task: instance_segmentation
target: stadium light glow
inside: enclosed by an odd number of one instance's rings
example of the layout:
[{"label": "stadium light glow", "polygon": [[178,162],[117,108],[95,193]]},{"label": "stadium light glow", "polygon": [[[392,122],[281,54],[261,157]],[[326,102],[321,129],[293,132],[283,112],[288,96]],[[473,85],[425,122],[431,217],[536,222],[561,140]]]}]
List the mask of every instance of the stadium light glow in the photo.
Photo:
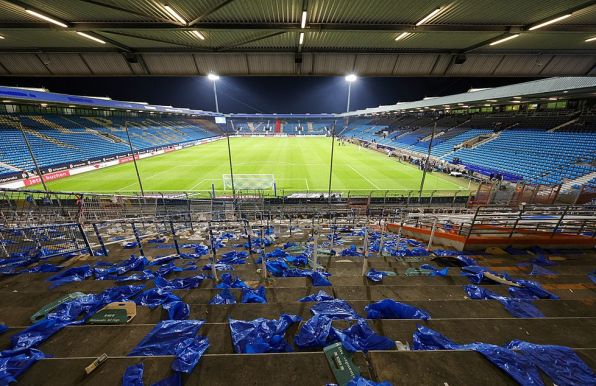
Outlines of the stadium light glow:
[{"label": "stadium light glow", "polygon": [[594,37],[592,37],[585,40],[585,42],[589,42],[596,41],[596,36]]},{"label": "stadium light glow", "polygon": [[5,38],[5,37],[1,35],[0,36],[0,40],[6,39]]},{"label": "stadium light glow", "polygon": [[300,32],[299,39],[299,45],[302,45],[304,41],[304,32]]},{"label": "stadium light glow", "polygon": [[69,27],[64,23],[58,20],[42,14],[32,10],[28,9],[24,10],[31,15],[54,24],[55,24],[64,28],[65,28]]},{"label": "stadium light glow", "polygon": [[307,12],[305,9],[302,13],[301,20],[301,28],[304,29],[306,25],[307,16]]},{"label": "stadium light glow", "polygon": [[106,44],[106,42],[105,41],[93,36],[83,32],[77,31],[76,33],[79,35],[91,40],[95,41],[102,44]]},{"label": "stadium light glow", "polygon": [[416,26],[419,26],[426,23],[427,21],[431,19],[438,14],[441,10],[440,6],[439,8],[438,8],[434,10],[429,14],[418,22],[417,21]]},{"label": "stadium light glow", "polygon": [[395,41],[397,41],[401,40],[410,35],[410,33],[406,32],[404,32],[402,33],[395,38]]},{"label": "stadium light glow", "polygon": [[209,73],[207,76],[209,80],[214,81],[216,81],[220,79],[221,78],[217,75],[213,73]]},{"label": "stadium light glow", "polygon": [[492,45],[490,46],[497,45],[504,42],[515,38],[519,36],[521,34],[513,34],[515,35],[511,35],[499,40],[495,41],[489,44]]},{"label": "stadium light glow", "polygon": [[184,25],[188,24],[187,23],[185,19],[179,14],[170,6],[168,5],[164,5],[164,9],[173,17],[178,21]]},{"label": "stadium light glow", "polygon": [[536,25],[529,28],[530,31],[538,29],[543,27],[557,22],[565,19],[571,16],[571,13],[564,15],[550,20]]},{"label": "stadium light glow", "polygon": [[357,79],[357,75],[353,74],[349,74],[345,76],[345,80],[350,83],[356,81]]},{"label": "stadium light glow", "polygon": [[191,32],[191,33],[201,40],[205,40],[205,37],[200,31],[194,30],[192,31]]}]

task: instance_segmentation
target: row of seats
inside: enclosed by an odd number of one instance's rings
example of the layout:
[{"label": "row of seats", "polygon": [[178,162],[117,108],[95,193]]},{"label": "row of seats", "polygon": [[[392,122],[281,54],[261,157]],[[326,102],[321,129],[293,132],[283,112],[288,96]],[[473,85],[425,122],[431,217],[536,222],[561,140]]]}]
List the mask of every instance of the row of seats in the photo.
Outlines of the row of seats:
[{"label": "row of seats", "polygon": [[[40,167],[50,167],[54,165],[78,162],[90,159],[96,159],[130,151],[125,127],[128,127],[131,142],[136,151],[208,138],[216,134],[190,120],[179,118],[113,118],[78,116],[42,115],[44,116],[23,115],[18,117]],[[0,162],[24,170],[34,170],[34,165],[22,136],[16,116],[0,115],[0,130],[2,141],[2,149],[0,153]],[[15,170],[1,167],[0,174],[14,173]]]}]

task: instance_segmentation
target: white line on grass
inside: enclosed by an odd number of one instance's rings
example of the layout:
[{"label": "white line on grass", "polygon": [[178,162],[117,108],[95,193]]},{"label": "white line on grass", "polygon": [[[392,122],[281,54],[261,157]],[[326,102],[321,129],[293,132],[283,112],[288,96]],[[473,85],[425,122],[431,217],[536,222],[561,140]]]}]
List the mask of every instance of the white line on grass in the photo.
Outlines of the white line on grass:
[{"label": "white line on grass", "polygon": [[310,191],[309,184],[308,185],[308,180],[309,179],[305,178],[304,179],[306,183],[307,192],[308,191]]},{"label": "white line on grass", "polygon": [[206,181],[215,181],[219,179],[203,179],[201,180],[196,184],[192,186],[189,190],[189,191],[193,191],[195,187],[199,186],[201,184]]},{"label": "white line on grass", "polygon": [[382,189],[373,182],[365,176],[362,174],[349,164],[347,164],[347,165],[370,184],[374,186],[376,189],[380,190]]}]

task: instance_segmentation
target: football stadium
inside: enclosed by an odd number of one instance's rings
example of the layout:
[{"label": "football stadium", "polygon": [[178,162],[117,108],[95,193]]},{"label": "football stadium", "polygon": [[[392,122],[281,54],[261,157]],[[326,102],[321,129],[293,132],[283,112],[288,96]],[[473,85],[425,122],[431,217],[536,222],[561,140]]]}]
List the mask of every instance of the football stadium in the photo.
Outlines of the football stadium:
[{"label": "football stadium", "polygon": [[596,385],[596,0],[468,1],[358,0],[0,0],[0,385],[275,385],[387,386],[392,385]]}]

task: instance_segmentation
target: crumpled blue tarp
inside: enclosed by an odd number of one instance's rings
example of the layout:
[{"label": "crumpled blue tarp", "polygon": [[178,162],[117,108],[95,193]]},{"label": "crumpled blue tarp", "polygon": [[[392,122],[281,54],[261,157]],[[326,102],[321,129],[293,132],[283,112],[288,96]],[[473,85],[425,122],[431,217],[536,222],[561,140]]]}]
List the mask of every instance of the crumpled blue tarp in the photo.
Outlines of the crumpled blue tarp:
[{"label": "crumpled blue tarp", "polygon": [[144,386],[143,379],[144,367],[143,363],[137,363],[126,368],[122,380],[122,386]]},{"label": "crumpled blue tarp", "polygon": [[293,351],[291,346],[285,341],[285,334],[291,324],[299,322],[301,318],[295,315],[282,314],[279,319],[268,319],[260,318],[250,321],[246,321],[230,319],[229,322],[233,345],[236,353],[265,353],[288,352]]},{"label": "crumpled blue tarp", "polygon": [[127,242],[123,244],[122,245],[123,248],[128,249],[132,249],[138,246],[138,242],[134,241],[130,242]]},{"label": "crumpled blue tarp", "polygon": [[209,346],[209,341],[207,337],[197,336],[187,338],[177,344],[174,348],[174,353],[176,358],[172,364],[172,369],[177,372],[190,373],[199,362],[201,357],[205,353]]},{"label": "crumpled blue tarp", "polygon": [[333,319],[351,320],[360,319],[360,316],[353,309],[349,303],[344,300],[338,299],[333,300],[321,301],[311,307],[311,313],[314,315],[323,315]]},{"label": "crumpled blue tarp", "polygon": [[47,279],[52,283],[50,288],[54,288],[68,283],[82,281],[86,279],[92,275],[92,270],[90,265],[82,265],[84,266],[70,268]]},{"label": "crumpled blue tarp", "polygon": [[593,272],[588,274],[589,278],[591,279],[593,283],[596,283],[596,270]]},{"label": "crumpled blue tarp", "polygon": [[190,314],[190,309],[189,305],[182,301],[171,301],[162,304],[162,308],[168,312],[168,320],[187,320]]},{"label": "crumpled blue tarp", "polygon": [[356,245],[351,245],[351,246],[345,249],[340,252],[340,256],[363,256],[363,253],[359,251]]},{"label": "crumpled blue tarp", "polygon": [[175,290],[196,288],[200,285],[205,278],[203,275],[196,275],[198,276],[183,278],[178,278],[170,281],[162,277],[158,277],[154,280],[155,286],[164,290]]},{"label": "crumpled blue tarp", "polygon": [[413,350],[470,350],[477,351],[492,363],[507,373],[520,384],[526,386],[542,386],[543,384],[539,373],[536,367],[525,357],[517,354],[512,350],[494,345],[482,343],[474,343],[461,345],[455,343],[436,331],[426,327],[419,325],[413,336]]},{"label": "crumpled blue tarp", "polygon": [[531,275],[556,275],[556,273],[548,269],[536,264],[532,264],[532,268],[530,274]]},{"label": "crumpled blue tarp", "polygon": [[[233,266],[234,265],[217,263],[215,265],[215,269],[218,271],[231,271],[235,270]],[[209,264],[204,265],[202,268],[202,270],[208,271],[212,270],[212,266],[210,262]]]},{"label": "crumpled blue tarp", "polygon": [[330,274],[326,272],[321,272],[309,270],[299,269],[289,269],[284,271],[282,277],[307,277],[311,278],[311,283],[312,281],[313,286],[331,286],[332,284],[328,279],[327,281],[326,276],[330,276]]},{"label": "crumpled blue tarp", "polygon": [[533,364],[539,368],[552,379],[553,383],[559,385],[596,385],[596,375],[588,365],[574,352],[568,347],[553,345],[540,345],[518,340],[514,340],[509,343],[507,347],[527,357]]},{"label": "crumpled blue tarp", "polygon": [[537,264],[543,266],[551,266],[556,265],[556,263],[552,261],[546,256],[542,254],[539,254],[530,260],[531,263]]},{"label": "crumpled blue tarp", "polygon": [[148,356],[171,355],[175,355],[178,344],[189,338],[194,338],[197,334],[199,330],[204,323],[202,320],[165,320],[158,323],[137,345],[127,356]]},{"label": "crumpled blue tarp", "polygon": [[420,268],[426,270],[431,271],[431,276],[447,277],[448,273],[448,268],[446,267],[442,269],[439,269],[429,264],[424,264],[420,266]]},{"label": "crumpled blue tarp", "polygon": [[381,282],[383,278],[384,277],[389,275],[386,272],[382,271],[378,271],[373,268],[372,268],[366,273],[366,277],[370,280],[374,282]]},{"label": "crumpled blue tarp", "polygon": [[248,253],[245,251],[239,251],[241,252],[233,251],[229,251],[231,252],[224,253],[221,258],[221,259],[217,261],[218,263],[225,264],[245,264]]},{"label": "crumpled blue tarp", "polygon": [[14,382],[17,382],[16,378],[22,374],[40,359],[47,357],[44,353],[38,350],[30,348],[16,351],[17,352],[8,352],[6,351],[0,352],[0,385],[7,385]]},{"label": "crumpled blue tarp", "polygon": [[155,271],[155,275],[164,277],[168,275],[173,272],[182,272],[183,268],[177,266],[172,262],[171,261],[163,264]]},{"label": "crumpled blue tarp", "polygon": [[413,306],[395,301],[391,299],[384,299],[374,303],[370,304],[365,307],[368,319],[418,319],[427,320],[431,318],[430,314],[426,311]]},{"label": "crumpled blue tarp", "polygon": [[377,382],[372,381],[362,377],[363,376],[356,376],[345,385],[348,386],[392,386],[391,382],[386,381],[377,383]]},{"label": "crumpled blue tarp", "polygon": [[181,300],[181,298],[167,290],[159,288],[151,288],[140,295],[135,301],[138,304],[149,307],[150,309],[154,309],[160,305],[168,312],[169,319],[180,320],[187,319],[190,313],[189,306]]},{"label": "crumpled blue tarp", "polygon": [[436,249],[431,252],[437,256],[456,256],[460,254],[461,254],[461,252],[454,250]]},{"label": "crumpled blue tarp", "polygon": [[220,292],[213,297],[209,302],[210,305],[235,304],[236,304],[236,300],[232,293],[231,293],[229,288],[223,288]]},{"label": "crumpled blue tarp", "polygon": [[507,273],[500,272],[496,272],[489,269],[485,267],[475,265],[477,266],[466,266],[462,267],[461,274],[467,277],[473,284],[490,283],[494,283],[494,281],[487,278],[484,275],[485,271],[501,277],[508,280],[512,280]]},{"label": "crumpled blue tarp", "polygon": [[116,279],[117,282],[136,281],[144,281],[148,280],[153,279],[155,278],[155,274],[150,270],[145,270],[141,273],[135,273],[128,276],[118,277],[120,278]]},{"label": "crumpled blue tarp", "polygon": [[542,288],[542,286],[538,283],[533,281],[521,279],[516,279],[515,282],[521,285],[521,287],[509,287],[509,292],[514,298],[527,299],[549,299],[556,300],[560,297]]},{"label": "crumpled blue tarp", "polygon": [[220,278],[220,282],[213,288],[248,288],[248,285],[238,277],[234,278],[230,273],[223,273]]},{"label": "crumpled blue tarp", "polygon": [[332,322],[333,320],[323,315],[317,314],[312,317],[304,323],[301,326],[297,334],[294,338],[295,345],[300,348],[319,348],[324,347],[331,343],[330,341],[330,337]]},{"label": "crumpled blue tarp", "polygon": [[38,266],[27,269],[20,272],[21,273],[37,273],[41,272],[43,273],[56,272],[61,271],[62,267],[47,263],[46,264],[42,264]]},{"label": "crumpled blue tarp", "polygon": [[118,278],[118,276],[130,271],[142,271],[149,262],[146,257],[133,255],[130,258],[115,265],[111,266],[107,268],[93,268],[93,273],[95,276],[96,280],[114,280]]},{"label": "crumpled blue tarp", "polygon": [[313,294],[299,299],[299,302],[317,302],[329,300],[333,300],[334,298],[333,296],[329,295],[323,290],[319,290],[316,294]]},{"label": "crumpled blue tarp", "polygon": [[179,256],[175,255],[169,255],[167,256],[158,256],[152,259],[152,261],[147,265],[151,266],[162,265],[166,263],[172,262],[174,260],[179,259]]},{"label": "crumpled blue tarp", "polygon": [[355,324],[348,328],[343,330],[333,328],[333,332],[335,336],[342,344],[345,349],[350,352],[361,351],[366,352],[370,350],[388,350],[395,349],[396,346],[394,341],[373,331],[368,325],[366,320],[362,319],[358,319]]},{"label": "crumpled blue tarp", "polygon": [[259,286],[256,290],[249,288],[242,288],[242,294],[241,303],[267,303],[266,295],[264,286]]},{"label": "crumpled blue tarp", "polygon": [[496,300],[500,302],[512,316],[520,318],[537,318],[544,317],[543,313],[533,305],[531,300],[511,298],[499,295],[485,288],[474,285],[465,285],[464,290],[470,299],[477,299]]}]

